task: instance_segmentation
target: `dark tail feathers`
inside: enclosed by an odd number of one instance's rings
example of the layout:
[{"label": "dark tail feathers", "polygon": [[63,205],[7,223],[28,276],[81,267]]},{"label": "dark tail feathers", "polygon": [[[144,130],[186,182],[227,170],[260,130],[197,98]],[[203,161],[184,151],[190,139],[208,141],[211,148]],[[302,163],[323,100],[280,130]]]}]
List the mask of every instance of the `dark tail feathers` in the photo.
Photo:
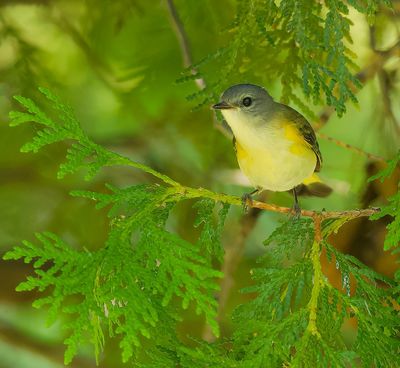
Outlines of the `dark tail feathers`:
[{"label": "dark tail feathers", "polygon": [[315,182],[307,185],[303,184],[301,184],[296,187],[296,193],[301,196],[311,196],[322,197],[326,197],[332,192],[332,188],[325,184],[321,182]]}]

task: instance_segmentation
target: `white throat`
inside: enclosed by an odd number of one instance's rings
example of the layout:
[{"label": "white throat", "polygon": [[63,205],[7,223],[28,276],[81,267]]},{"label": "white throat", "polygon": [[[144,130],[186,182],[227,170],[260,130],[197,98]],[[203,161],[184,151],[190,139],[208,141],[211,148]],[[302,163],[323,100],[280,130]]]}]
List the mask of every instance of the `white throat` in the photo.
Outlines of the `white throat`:
[{"label": "white throat", "polygon": [[260,148],[264,149],[269,146],[271,147],[275,145],[279,142],[279,136],[283,133],[282,129],[273,121],[268,122],[260,121],[263,118],[256,118],[242,112],[238,109],[221,110],[226,121],[231,128],[237,141],[245,148]]}]

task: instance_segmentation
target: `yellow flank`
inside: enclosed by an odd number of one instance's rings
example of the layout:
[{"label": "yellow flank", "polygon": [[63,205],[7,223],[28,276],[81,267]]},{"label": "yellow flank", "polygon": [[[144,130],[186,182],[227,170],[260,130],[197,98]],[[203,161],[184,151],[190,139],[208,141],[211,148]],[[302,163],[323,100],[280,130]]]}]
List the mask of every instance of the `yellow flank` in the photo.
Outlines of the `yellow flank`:
[{"label": "yellow flank", "polygon": [[[263,156],[265,163],[268,161],[268,153],[259,155],[257,151],[246,149],[236,140],[236,154],[239,165],[246,176],[251,180],[251,173],[253,170],[258,171],[263,170],[263,167],[259,167],[260,163],[257,161],[257,157]],[[257,154],[254,153],[257,152]],[[268,167],[268,165],[265,166]]]},{"label": "yellow flank", "polygon": [[311,156],[309,157],[316,156],[312,149],[310,145],[307,143],[302,135],[295,125],[285,121],[284,126],[284,134],[286,139],[292,143],[289,149],[293,154],[301,156]]},{"label": "yellow flank", "polygon": [[312,184],[313,183],[322,182],[320,178],[319,178],[317,174],[313,173],[310,177],[306,178],[303,182],[303,184],[308,185]]},{"label": "yellow flank", "polygon": [[240,145],[238,141],[236,141],[236,154],[239,161],[244,160],[248,161],[250,157],[249,156],[248,152],[244,150],[244,148]]}]

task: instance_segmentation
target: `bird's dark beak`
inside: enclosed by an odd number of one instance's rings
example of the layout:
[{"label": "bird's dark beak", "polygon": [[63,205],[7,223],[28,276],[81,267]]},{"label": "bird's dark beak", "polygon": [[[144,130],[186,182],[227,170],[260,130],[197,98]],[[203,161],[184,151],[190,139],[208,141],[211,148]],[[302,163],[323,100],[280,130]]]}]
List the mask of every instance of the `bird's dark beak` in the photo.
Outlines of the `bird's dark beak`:
[{"label": "bird's dark beak", "polygon": [[224,101],[223,101],[221,102],[220,102],[212,106],[212,108],[217,110],[232,109],[235,107],[231,105]]}]

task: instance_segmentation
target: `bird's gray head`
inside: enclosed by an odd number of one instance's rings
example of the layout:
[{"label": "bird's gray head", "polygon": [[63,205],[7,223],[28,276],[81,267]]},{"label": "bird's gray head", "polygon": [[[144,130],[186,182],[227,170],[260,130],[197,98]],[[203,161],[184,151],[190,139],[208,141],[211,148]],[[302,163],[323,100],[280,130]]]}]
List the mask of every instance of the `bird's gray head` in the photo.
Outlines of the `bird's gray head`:
[{"label": "bird's gray head", "polygon": [[221,101],[213,106],[214,109],[223,110],[229,110],[234,109],[246,115],[257,115],[262,116],[273,108],[274,102],[272,98],[266,90],[259,86],[251,84],[238,84],[227,89],[221,96]]}]

